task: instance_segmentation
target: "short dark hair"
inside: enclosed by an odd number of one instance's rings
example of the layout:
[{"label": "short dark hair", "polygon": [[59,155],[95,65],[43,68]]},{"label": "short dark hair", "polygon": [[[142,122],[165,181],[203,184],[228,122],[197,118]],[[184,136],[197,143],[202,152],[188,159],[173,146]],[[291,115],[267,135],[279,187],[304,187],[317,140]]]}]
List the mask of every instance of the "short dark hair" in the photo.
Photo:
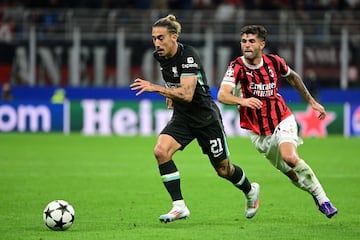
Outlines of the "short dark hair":
[{"label": "short dark hair", "polygon": [[241,36],[244,34],[252,34],[256,35],[264,41],[266,40],[267,32],[266,28],[264,26],[260,25],[247,25],[242,28],[240,32]]}]

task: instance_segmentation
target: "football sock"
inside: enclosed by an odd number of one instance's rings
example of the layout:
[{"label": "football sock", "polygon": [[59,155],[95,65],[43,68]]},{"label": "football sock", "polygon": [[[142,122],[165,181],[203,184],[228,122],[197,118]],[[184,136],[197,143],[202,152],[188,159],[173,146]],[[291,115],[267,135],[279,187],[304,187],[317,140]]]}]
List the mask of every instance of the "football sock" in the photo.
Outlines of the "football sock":
[{"label": "football sock", "polygon": [[325,192],[316,176],[309,165],[308,166],[304,160],[300,160],[297,165],[293,168],[296,173],[297,173],[299,179],[298,183],[293,183],[300,188],[308,192],[314,196],[320,204],[324,202],[329,200],[326,195]]},{"label": "football sock", "polygon": [[173,201],[173,206],[181,207],[185,207],[186,205],[184,201],[185,200],[175,200],[177,201]]},{"label": "football sock", "polygon": [[180,175],[175,164],[172,159],[169,161],[163,164],[159,165],[159,168],[162,181],[164,185],[171,197],[173,201],[181,200],[183,199],[180,186]]},{"label": "football sock", "polygon": [[251,185],[243,170],[238,166],[233,164],[235,168],[235,170],[233,175],[229,177],[229,181],[231,181],[234,185],[235,186],[244,192],[244,194],[248,194],[251,189]]}]

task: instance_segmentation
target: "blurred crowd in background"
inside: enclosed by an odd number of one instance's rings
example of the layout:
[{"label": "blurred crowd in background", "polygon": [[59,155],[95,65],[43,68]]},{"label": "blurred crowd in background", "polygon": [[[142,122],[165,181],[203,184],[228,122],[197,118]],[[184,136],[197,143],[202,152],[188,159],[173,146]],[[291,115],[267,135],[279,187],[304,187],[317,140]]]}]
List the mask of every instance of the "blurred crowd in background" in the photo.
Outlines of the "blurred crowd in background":
[{"label": "blurred crowd in background", "polygon": [[[307,38],[305,46],[309,48],[304,55],[304,79],[314,93],[320,87],[340,87],[339,81],[341,70],[338,60],[341,55],[340,42],[344,35],[342,30],[347,29],[349,33],[348,45],[350,54],[348,65],[346,69],[349,87],[360,87],[360,0],[0,0],[0,42],[5,50],[12,46],[24,40],[28,40],[27,29],[31,24],[37,24],[37,38],[43,41],[45,34],[58,33],[65,34],[70,32],[67,27],[74,23],[78,24],[83,32],[93,33],[95,37],[108,33],[116,32],[117,27],[121,24],[128,26],[127,34],[134,30],[147,33],[149,25],[140,25],[144,22],[148,23],[149,19],[153,20],[154,14],[149,14],[141,18],[138,14],[155,11],[162,16],[166,13],[175,12],[189,13],[196,12],[194,15],[186,14],[180,17],[184,32],[194,36],[198,33],[204,33],[204,29],[211,24],[214,24],[214,31],[219,35],[224,36],[238,31],[240,26],[247,22],[266,24],[273,37],[269,45],[273,44],[275,51],[282,50],[291,53],[295,50],[288,46],[295,43],[287,36],[294,36],[296,28],[300,26]],[[3,50],[0,60],[0,72],[5,69],[13,75],[15,71],[10,57]],[[0,78],[0,84],[8,80],[4,73]],[[294,55],[290,54],[286,56],[289,62]],[[139,63],[131,62],[132,66],[139,67]],[[213,15],[201,14],[198,12],[208,12]],[[337,58],[334,64],[329,60]],[[135,26],[135,20],[141,22]],[[308,62],[309,57],[314,61]],[[78,15],[73,13],[79,11]],[[61,9],[65,11],[57,11]]]},{"label": "blurred crowd in background", "polygon": [[273,1],[265,0],[135,0],[76,0],[78,1],[70,0],[4,0],[0,2],[0,7],[14,7],[37,8],[127,8],[148,9],[152,8],[163,9],[217,9],[215,8],[226,6],[251,10],[257,9],[260,10],[277,10],[282,9],[305,10],[326,10],[330,9],[337,10],[360,9],[360,0],[271,0]]}]

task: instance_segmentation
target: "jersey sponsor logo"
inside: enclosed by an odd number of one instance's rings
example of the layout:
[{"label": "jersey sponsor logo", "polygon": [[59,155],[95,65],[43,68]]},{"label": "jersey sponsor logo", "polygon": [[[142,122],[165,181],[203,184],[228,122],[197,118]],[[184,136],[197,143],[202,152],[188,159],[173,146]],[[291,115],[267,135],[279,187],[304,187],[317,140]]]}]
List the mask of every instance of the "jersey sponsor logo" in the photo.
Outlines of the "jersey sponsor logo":
[{"label": "jersey sponsor logo", "polygon": [[261,97],[269,97],[274,95],[274,90],[276,87],[276,83],[260,84],[256,84],[251,82],[249,87],[253,92],[254,95]]},{"label": "jersey sponsor logo", "polygon": [[182,68],[185,68],[183,69],[188,68],[198,68],[199,67],[197,63],[188,63],[186,64],[182,64]]},{"label": "jersey sponsor logo", "polygon": [[251,82],[250,84],[250,88],[253,90],[270,90],[276,88],[276,83],[272,83],[262,84],[263,83],[258,84]]},{"label": "jersey sponsor logo", "polygon": [[195,61],[193,57],[187,57],[186,61],[187,63],[182,64],[182,68],[199,68],[198,64],[196,63],[195,62]]}]

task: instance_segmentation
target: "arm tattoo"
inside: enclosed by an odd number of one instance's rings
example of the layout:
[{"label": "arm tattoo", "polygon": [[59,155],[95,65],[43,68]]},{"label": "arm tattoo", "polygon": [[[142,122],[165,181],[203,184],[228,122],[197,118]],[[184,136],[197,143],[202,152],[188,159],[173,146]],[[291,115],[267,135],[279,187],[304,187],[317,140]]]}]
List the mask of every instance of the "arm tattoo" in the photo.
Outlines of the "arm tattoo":
[{"label": "arm tattoo", "polygon": [[186,79],[186,84],[180,83],[180,86],[177,88],[166,88],[161,86],[156,92],[157,92],[161,95],[169,98],[175,100],[182,102],[190,102],[193,98],[197,83],[197,76],[193,75],[195,76],[192,76],[192,79]]},{"label": "arm tattoo", "polygon": [[286,79],[301,95],[306,101],[310,101],[312,97],[310,93],[302,80],[298,74],[292,71],[291,73]]},{"label": "arm tattoo", "polygon": [[191,94],[191,87],[189,86],[185,86],[187,87],[174,88],[170,88],[160,87],[162,88],[156,91],[156,92],[163,96],[170,98],[174,100],[183,101],[185,101],[186,97],[187,94]]}]

